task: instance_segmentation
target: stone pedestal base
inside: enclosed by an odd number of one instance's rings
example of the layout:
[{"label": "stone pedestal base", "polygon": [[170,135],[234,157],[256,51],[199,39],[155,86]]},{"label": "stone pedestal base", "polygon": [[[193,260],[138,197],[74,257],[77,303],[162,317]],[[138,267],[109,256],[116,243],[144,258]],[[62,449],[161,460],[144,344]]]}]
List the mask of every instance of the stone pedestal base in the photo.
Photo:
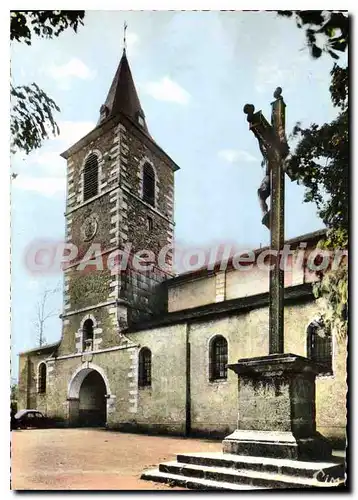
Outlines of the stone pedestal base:
[{"label": "stone pedestal base", "polygon": [[277,432],[237,430],[223,440],[223,452],[231,454],[289,459],[298,460],[329,460],[331,456],[331,447],[323,437],[317,433],[317,435],[303,438],[296,438],[292,432]]},{"label": "stone pedestal base", "polygon": [[302,460],[328,460],[331,456],[331,448],[327,440],[316,431],[315,412],[315,376],[319,371],[317,366],[306,358],[291,354],[277,354],[257,358],[243,359],[234,364],[228,366],[239,375],[239,406],[238,429],[223,440],[223,453]]}]

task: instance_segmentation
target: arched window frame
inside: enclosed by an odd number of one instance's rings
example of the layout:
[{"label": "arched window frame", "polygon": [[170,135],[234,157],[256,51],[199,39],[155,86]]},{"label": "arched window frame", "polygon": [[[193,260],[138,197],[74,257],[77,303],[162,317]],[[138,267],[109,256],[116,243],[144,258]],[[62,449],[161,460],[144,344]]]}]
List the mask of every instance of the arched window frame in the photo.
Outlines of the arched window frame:
[{"label": "arched window frame", "polygon": [[[306,326],[306,339],[307,357],[321,367],[320,374],[322,376],[329,376],[333,375],[333,340],[332,331],[328,328],[324,326],[324,322],[322,317],[316,317]],[[325,339],[318,335],[319,329],[323,329],[326,335]],[[322,343],[325,340],[327,344]]]},{"label": "arched window frame", "polygon": [[[104,162],[102,153],[98,149],[93,149],[88,152],[85,157],[83,161],[81,173],[81,199],[83,204],[91,200],[101,193],[102,171],[103,163]],[[85,199],[85,169],[87,161],[91,155],[95,155],[97,158],[97,193],[89,198]]]},{"label": "arched window frame", "polygon": [[142,347],[139,352],[138,361],[138,387],[140,388],[147,387],[151,387],[152,377],[152,355],[151,350],[147,347]]},{"label": "arched window frame", "polygon": [[[220,335],[215,335],[210,339],[209,344],[209,358],[208,363],[209,381],[212,382],[219,381],[223,381],[227,380],[228,349],[228,341],[224,336]],[[223,342],[221,346],[218,346],[219,342]]]},{"label": "arched window frame", "polygon": [[[140,166],[140,181],[139,194],[142,200],[150,205],[154,208],[158,207],[157,206],[158,191],[157,180],[158,178],[155,166],[154,167],[153,163],[146,157],[141,160]],[[145,171],[146,165],[152,169],[154,180],[154,187],[153,185],[154,190],[152,199],[153,203],[147,200],[144,192],[145,188]]]},{"label": "arched window frame", "polygon": [[77,349],[78,352],[85,352],[85,345],[84,330],[86,321],[91,320],[93,324],[93,331],[92,344],[91,351],[95,350],[94,340],[95,336],[96,330],[98,327],[98,323],[95,317],[91,314],[87,314],[87,315],[83,317],[81,321],[79,331],[78,329],[77,337],[79,337],[79,343]]},{"label": "arched window frame", "polygon": [[37,392],[40,394],[45,394],[46,392],[47,378],[47,367],[46,363],[43,361],[38,364],[37,377]]}]

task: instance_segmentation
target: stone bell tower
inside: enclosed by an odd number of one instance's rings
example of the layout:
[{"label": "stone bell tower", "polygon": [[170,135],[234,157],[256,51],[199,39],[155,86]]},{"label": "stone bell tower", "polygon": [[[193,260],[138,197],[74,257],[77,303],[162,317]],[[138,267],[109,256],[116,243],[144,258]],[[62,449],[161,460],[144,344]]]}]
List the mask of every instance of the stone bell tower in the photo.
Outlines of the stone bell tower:
[{"label": "stone bell tower", "polygon": [[[134,83],[125,50],[123,54],[104,103],[101,107],[99,121],[93,130],[62,154],[67,162],[66,242],[76,246],[78,254],[65,271],[64,323],[63,348],[67,351],[82,351],[84,322],[90,319],[94,328],[93,349],[114,345],[120,329],[131,323],[140,321],[165,309],[165,294],[161,293],[161,282],[169,276],[172,262],[172,252],[164,252],[167,269],[158,267],[158,257],[162,249],[173,243],[174,211],[174,172],[180,168],[158,145],[150,134]],[[137,252],[143,252],[140,257],[148,263],[155,257],[151,269],[137,269],[132,258]],[[123,267],[125,256],[129,257],[127,266]],[[118,271],[118,258],[123,265]]]}]

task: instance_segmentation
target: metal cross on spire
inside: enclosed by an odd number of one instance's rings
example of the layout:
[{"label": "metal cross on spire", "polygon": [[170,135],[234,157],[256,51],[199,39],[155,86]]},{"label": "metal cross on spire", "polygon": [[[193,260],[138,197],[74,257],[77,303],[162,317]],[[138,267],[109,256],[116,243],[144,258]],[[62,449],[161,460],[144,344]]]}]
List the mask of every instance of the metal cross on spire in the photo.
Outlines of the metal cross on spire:
[{"label": "metal cross on spire", "polygon": [[126,22],[127,21],[124,21],[124,25],[123,42],[123,51],[125,54],[126,50],[126,31],[128,26]]}]

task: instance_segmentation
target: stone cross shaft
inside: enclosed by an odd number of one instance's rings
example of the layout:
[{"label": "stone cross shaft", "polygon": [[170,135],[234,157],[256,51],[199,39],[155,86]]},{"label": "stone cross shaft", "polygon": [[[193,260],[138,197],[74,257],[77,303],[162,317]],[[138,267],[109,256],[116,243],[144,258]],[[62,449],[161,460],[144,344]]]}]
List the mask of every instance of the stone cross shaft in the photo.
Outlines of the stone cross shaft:
[{"label": "stone cross shaft", "polygon": [[[250,104],[245,105],[244,112],[250,125],[250,129],[258,140],[260,149],[266,164],[266,175],[262,185],[258,192],[264,212],[262,223],[268,227],[270,232],[271,265],[270,270],[269,305],[269,354],[278,354],[284,352],[284,271],[280,265],[280,256],[284,246],[284,180],[283,159],[288,155],[288,148],[285,135],[285,104],[281,95],[282,90],[279,86],[274,93],[275,100],[271,104],[272,108],[271,125],[265,118],[259,110],[256,114],[254,106]],[[270,210],[265,211],[267,197],[271,195]]]}]

